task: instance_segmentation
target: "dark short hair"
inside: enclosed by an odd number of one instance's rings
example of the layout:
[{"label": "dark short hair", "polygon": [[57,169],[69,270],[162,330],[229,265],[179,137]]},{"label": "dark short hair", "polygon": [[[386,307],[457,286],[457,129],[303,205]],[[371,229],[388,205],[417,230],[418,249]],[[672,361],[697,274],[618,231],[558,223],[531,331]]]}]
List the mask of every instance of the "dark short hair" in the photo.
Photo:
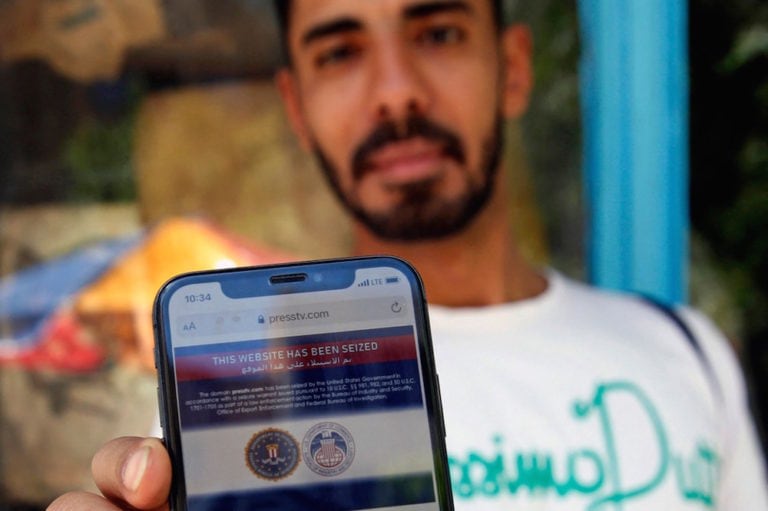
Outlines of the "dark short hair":
[{"label": "dark short hair", "polygon": [[[283,51],[286,59],[290,59],[288,40],[288,26],[292,3],[292,0],[273,0],[275,10],[279,27]],[[494,19],[494,24],[498,32],[500,33],[504,25],[503,7],[502,6],[504,0],[489,0],[491,3],[492,12]]]}]

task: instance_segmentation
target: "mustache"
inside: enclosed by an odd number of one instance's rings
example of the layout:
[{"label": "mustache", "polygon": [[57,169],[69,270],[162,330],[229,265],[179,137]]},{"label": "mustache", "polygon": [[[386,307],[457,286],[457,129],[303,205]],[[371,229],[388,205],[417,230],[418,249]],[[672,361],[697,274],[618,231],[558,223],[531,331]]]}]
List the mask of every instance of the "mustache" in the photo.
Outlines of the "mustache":
[{"label": "mustache", "polygon": [[355,150],[352,157],[352,169],[353,177],[357,179],[363,176],[371,167],[369,160],[373,153],[389,144],[414,138],[422,138],[439,144],[442,148],[443,154],[461,164],[465,164],[466,158],[464,149],[459,137],[450,130],[422,116],[410,116],[402,126],[392,121],[387,121],[379,125]]}]

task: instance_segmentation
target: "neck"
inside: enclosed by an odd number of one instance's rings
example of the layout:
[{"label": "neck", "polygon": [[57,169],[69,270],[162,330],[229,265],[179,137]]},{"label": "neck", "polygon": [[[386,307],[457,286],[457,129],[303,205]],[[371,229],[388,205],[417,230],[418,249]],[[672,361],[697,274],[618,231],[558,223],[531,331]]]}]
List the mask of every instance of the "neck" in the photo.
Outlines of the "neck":
[{"label": "neck", "polygon": [[504,303],[536,296],[546,289],[546,281],[520,254],[516,246],[509,221],[506,195],[498,190],[502,186],[497,186],[496,191],[485,208],[464,231],[444,239],[413,242],[399,242],[378,238],[360,225],[355,226],[355,254],[391,254],[402,258],[414,265],[422,277],[430,303],[448,306],[461,307],[481,306]]}]

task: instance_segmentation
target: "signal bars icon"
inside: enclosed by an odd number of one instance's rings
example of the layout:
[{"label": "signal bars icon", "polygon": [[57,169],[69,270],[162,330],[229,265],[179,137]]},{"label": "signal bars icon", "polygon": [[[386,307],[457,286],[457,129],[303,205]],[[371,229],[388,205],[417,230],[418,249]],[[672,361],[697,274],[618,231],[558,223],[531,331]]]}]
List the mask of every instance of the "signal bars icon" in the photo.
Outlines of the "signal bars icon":
[{"label": "signal bars icon", "polygon": [[385,279],[377,278],[373,279],[369,278],[362,281],[357,284],[357,287],[363,287],[376,286],[386,284],[394,284],[399,283],[400,279],[396,275],[391,277],[386,277]]}]

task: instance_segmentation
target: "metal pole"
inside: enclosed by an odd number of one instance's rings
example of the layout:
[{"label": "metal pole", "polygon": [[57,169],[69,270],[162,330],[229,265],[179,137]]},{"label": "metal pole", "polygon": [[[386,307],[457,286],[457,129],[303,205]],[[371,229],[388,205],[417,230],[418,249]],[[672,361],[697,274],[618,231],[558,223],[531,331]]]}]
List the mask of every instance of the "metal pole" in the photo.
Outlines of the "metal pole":
[{"label": "metal pole", "polygon": [[687,300],[688,244],[688,145],[687,4],[682,0],[578,0],[582,37],[581,81],[584,135],[584,177],[589,206],[589,276],[593,283],[602,287],[647,293],[673,303]]}]

